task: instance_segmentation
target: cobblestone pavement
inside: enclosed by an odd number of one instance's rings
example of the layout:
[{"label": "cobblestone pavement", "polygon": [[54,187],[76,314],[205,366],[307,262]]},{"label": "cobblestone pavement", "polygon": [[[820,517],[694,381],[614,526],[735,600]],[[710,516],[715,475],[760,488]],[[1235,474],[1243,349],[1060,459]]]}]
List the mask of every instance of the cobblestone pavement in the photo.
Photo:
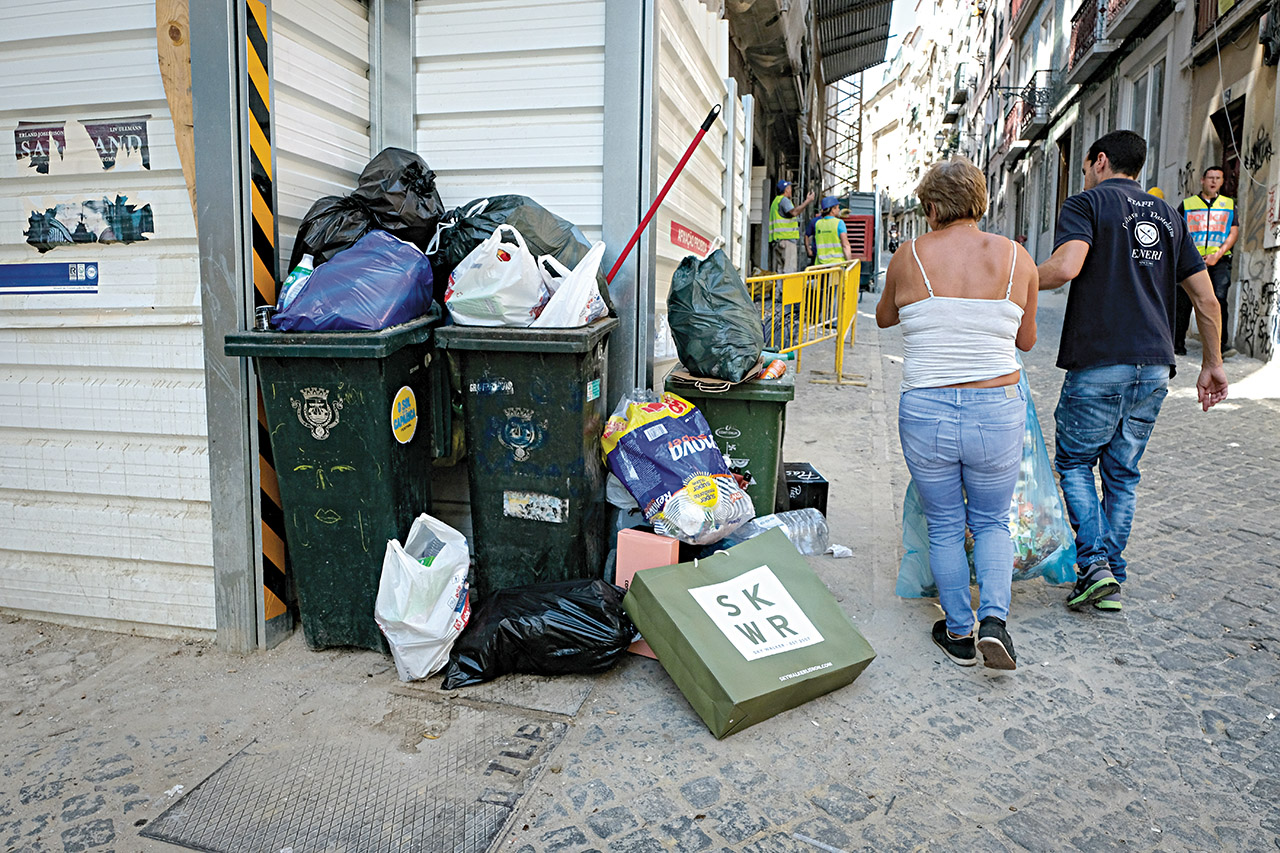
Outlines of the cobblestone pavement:
[{"label": "cobblestone pavement", "polygon": [[[807,354],[787,421],[786,460],[812,462],[829,479],[831,540],[853,548],[853,559],[813,558],[811,562],[879,654],[855,684],[720,741],[713,739],[656,661],[631,656],[611,672],[581,683],[584,702],[530,713],[568,728],[555,750],[528,770],[522,794],[492,849],[516,853],[688,851],[779,853],[870,850],[1007,851],[1274,851],[1280,849],[1280,544],[1277,540],[1280,398],[1233,399],[1204,415],[1194,403],[1195,361],[1184,358],[1146,454],[1122,614],[1071,613],[1062,605],[1067,591],[1038,580],[1015,583],[1010,627],[1020,656],[1015,673],[956,668],[929,641],[937,603],[895,597],[902,495],[908,480],[895,433],[901,346],[897,330],[875,330],[872,296],[865,298],[847,368],[866,375],[868,387],[811,384],[811,368],[831,368],[831,348]],[[232,658],[201,642],[133,638],[6,618],[0,631],[0,851],[174,851],[136,833],[254,739],[277,747],[351,737],[419,759],[424,778],[442,757],[431,745],[457,715],[439,712],[450,701],[487,713],[485,703],[398,684],[388,660],[368,652],[309,652],[297,636],[271,652]],[[1050,293],[1040,308],[1040,344],[1027,360],[1030,383],[1049,442],[1061,373],[1053,365],[1064,298]],[[1238,356],[1227,363],[1233,381],[1258,373],[1261,364]],[[503,681],[484,695],[501,699]]]}]

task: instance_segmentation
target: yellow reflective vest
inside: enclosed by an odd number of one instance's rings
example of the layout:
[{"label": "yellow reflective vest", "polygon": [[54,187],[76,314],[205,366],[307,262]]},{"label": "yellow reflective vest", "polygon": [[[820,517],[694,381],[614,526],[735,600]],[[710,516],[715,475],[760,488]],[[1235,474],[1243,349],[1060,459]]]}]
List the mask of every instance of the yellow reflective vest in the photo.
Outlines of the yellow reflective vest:
[{"label": "yellow reflective vest", "polygon": [[817,220],[814,226],[814,237],[816,252],[815,263],[819,265],[835,263],[843,263],[845,259],[839,231],[841,221],[833,215],[827,215]]},{"label": "yellow reflective vest", "polygon": [[784,240],[799,240],[799,223],[795,218],[783,215],[780,209],[780,203],[784,196],[779,194],[774,199],[770,207],[770,227],[769,238],[770,242]]},{"label": "yellow reflective vest", "polygon": [[1217,251],[1224,243],[1234,222],[1234,199],[1220,195],[1208,203],[1198,195],[1184,199],[1182,203],[1189,232],[1201,256],[1207,256]]}]

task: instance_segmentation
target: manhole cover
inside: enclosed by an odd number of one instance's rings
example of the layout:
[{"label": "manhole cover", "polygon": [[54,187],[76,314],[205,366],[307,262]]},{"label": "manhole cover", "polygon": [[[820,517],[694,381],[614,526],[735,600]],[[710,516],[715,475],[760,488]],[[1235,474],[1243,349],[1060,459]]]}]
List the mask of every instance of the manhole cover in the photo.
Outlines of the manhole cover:
[{"label": "manhole cover", "polygon": [[241,751],[144,829],[143,836],[211,853],[385,853],[392,851],[448,851],[452,853],[480,853],[487,849],[566,730],[565,723],[460,707],[450,725],[434,739],[424,739],[414,755],[392,749],[364,748],[355,743],[268,747],[255,743]]}]

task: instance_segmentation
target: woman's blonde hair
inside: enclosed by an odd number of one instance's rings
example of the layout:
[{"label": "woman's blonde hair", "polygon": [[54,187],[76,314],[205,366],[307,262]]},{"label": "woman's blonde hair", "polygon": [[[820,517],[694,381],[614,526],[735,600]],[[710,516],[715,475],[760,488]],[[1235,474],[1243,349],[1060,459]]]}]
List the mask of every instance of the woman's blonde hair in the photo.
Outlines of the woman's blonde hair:
[{"label": "woman's blonde hair", "polygon": [[922,206],[933,205],[936,225],[943,226],[959,220],[970,218],[977,220],[985,215],[988,205],[988,193],[984,174],[968,158],[957,156],[932,166],[915,190]]}]

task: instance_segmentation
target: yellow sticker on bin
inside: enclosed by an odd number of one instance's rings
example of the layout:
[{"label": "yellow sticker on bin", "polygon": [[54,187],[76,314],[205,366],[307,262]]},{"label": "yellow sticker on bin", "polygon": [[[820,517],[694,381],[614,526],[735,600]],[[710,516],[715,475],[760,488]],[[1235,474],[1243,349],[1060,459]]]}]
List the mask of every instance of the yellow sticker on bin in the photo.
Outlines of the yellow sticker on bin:
[{"label": "yellow sticker on bin", "polygon": [[412,440],[416,432],[418,417],[415,394],[409,386],[403,386],[397,393],[392,403],[391,414],[392,431],[397,441],[402,444],[406,444]]}]

